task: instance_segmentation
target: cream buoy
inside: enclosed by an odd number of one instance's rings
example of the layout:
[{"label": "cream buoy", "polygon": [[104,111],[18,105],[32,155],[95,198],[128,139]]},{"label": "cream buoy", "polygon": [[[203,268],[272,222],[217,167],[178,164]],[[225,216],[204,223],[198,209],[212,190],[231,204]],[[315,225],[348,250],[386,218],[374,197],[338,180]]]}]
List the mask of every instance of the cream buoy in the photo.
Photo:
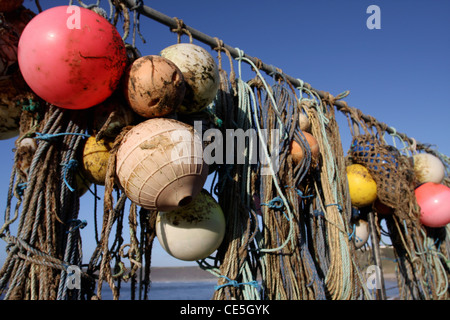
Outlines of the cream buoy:
[{"label": "cream buoy", "polygon": [[309,118],[304,112],[300,112],[299,117],[299,122],[300,130],[310,133],[311,131],[311,124]]},{"label": "cream buoy", "polygon": [[161,56],[170,60],[180,69],[183,74],[186,85],[186,91],[184,99],[177,111],[184,113],[189,113],[198,112],[207,107],[214,99],[218,90],[220,81],[218,68],[215,61],[209,52],[200,46],[188,43],[178,43],[162,50],[160,54]]},{"label": "cream buoy", "polygon": [[221,208],[211,195],[203,190],[194,199],[191,203],[186,206],[170,212],[159,212],[156,221],[156,234],[159,242],[164,250],[172,256],[178,259],[188,261],[193,261],[203,259],[212,254],[221,245],[225,232],[225,219]]},{"label": "cream buoy", "polygon": [[355,227],[354,233],[353,240],[354,238],[355,247],[358,249],[362,247],[367,243],[369,236],[369,229],[368,222],[365,221],[360,219],[354,223],[354,229]]},{"label": "cream buoy", "polygon": [[208,174],[208,167],[203,160],[202,138],[195,134],[193,127],[176,120],[164,118],[153,118],[140,123],[125,134],[116,155],[116,174],[123,189],[129,199],[141,207],[152,210],[165,211],[170,211],[187,204],[201,191]]},{"label": "cream buoy", "polygon": [[445,174],[445,169],[443,164],[439,158],[431,154],[425,153],[421,153],[413,155],[414,163],[414,171],[417,179],[419,183],[424,183],[428,182],[441,183],[444,178]]},{"label": "cream buoy", "polygon": [[160,56],[151,55],[141,57],[134,61],[126,73],[125,80],[125,96],[131,108],[138,114],[146,118],[160,117],[168,114],[178,108],[184,97],[186,89],[184,78],[179,68],[171,61]]}]

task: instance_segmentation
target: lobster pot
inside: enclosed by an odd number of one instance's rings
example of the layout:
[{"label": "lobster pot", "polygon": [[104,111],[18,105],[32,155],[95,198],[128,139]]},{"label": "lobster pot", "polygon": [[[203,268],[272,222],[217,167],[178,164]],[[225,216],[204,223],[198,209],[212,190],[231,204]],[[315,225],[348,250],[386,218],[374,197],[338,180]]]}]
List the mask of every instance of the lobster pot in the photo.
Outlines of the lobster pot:
[{"label": "lobster pot", "polygon": [[190,203],[195,196],[201,191],[208,174],[208,167],[203,160],[203,148],[201,136],[194,134],[194,127],[173,119],[159,118],[154,118],[145,121],[135,126],[125,135],[117,152],[116,159],[116,174],[123,189],[129,199],[138,205],[149,210],[170,211]]},{"label": "lobster pot", "polygon": [[351,159],[355,163],[360,164],[367,168],[377,185],[377,195],[380,202],[393,208],[399,209],[408,207],[411,196],[414,197],[413,186],[414,169],[409,159],[401,154],[395,147],[381,143],[373,135],[361,135],[354,138],[349,154]]}]

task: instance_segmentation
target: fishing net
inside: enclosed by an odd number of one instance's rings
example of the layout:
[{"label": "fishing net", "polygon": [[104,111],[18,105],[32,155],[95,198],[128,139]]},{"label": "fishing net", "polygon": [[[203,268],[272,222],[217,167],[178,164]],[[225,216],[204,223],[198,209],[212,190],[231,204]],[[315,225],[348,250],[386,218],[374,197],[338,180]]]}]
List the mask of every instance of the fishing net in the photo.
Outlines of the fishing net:
[{"label": "fishing net", "polygon": [[415,179],[412,159],[402,155],[395,147],[384,143],[377,139],[372,135],[367,135],[359,135],[354,138],[349,155],[349,157],[353,163],[357,163],[365,166],[376,181],[377,187],[377,195],[380,202],[396,210],[395,211],[402,220],[418,219],[418,216],[405,217],[401,215],[408,214],[410,204],[415,198],[414,191]]},{"label": "fishing net", "polygon": [[[380,241],[382,235],[392,240],[400,299],[449,299],[448,285],[450,246],[449,228],[425,228],[419,221],[420,210],[414,198],[415,178],[409,152],[428,152],[440,158],[448,172],[442,184],[448,185],[449,158],[426,145],[417,143],[357,109],[348,106],[343,100],[349,92],[337,95],[315,90],[302,80],[289,77],[283,71],[248,56],[241,49],[228,47],[217,37],[206,43],[216,52],[221,84],[214,101],[203,111],[189,115],[173,114],[167,116],[189,124],[200,121],[206,148],[212,148],[219,139],[210,129],[220,133],[224,140],[235,139],[228,130],[248,132],[239,152],[227,154],[227,161],[210,165],[212,181],[210,192],[217,200],[226,218],[225,237],[214,255],[197,261],[199,267],[217,277],[213,300],[243,299],[315,300],[336,299],[386,299],[384,289],[369,287],[365,272],[367,267],[360,258],[361,253],[368,253],[368,264],[381,268]],[[4,299],[101,299],[108,286],[114,299],[121,298],[121,288],[129,284],[132,299],[148,299],[151,290],[152,252],[158,212],[142,208],[130,201],[116,179],[116,153],[126,133],[143,120],[129,114],[121,92],[117,91],[103,104],[89,109],[73,111],[57,108],[27,91],[25,97],[16,92],[9,98],[20,106],[20,124],[9,188],[4,223],[0,230],[0,235],[7,245],[7,257],[0,271],[0,288]],[[102,15],[118,28],[122,19],[123,41],[133,38],[127,46],[129,63],[142,56],[136,47],[136,34],[145,42],[139,28],[140,18],[152,11],[140,1],[109,1],[109,13],[97,5],[86,5],[78,3]],[[392,215],[382,216],[377,207],[353,208],[349,194],[346,167],[352,163],[365,165],[376,182],[378,200],[394,210]],[[108,151],[105,186],[97,186],[79,177],[80,153],[87,138],[94,136],[96,140],[107,139],[113,147]],[[160,13],[157,20],[168,25],[180,44],[183,35],[187,35],[191,43],[200,36],[180,19],[162,18]],[[355,222],[358,216],[368,219],[372,241],[359,250],[355,247]],[[346,157],[343,149],[336,111],[346,115],[353,140]],[[95,248],[87,263],[83,255],[83,227],[93,223]],[[86,192],[93,199],[92,214],[87,222],[79,218],[81,192]],[[316,156],[298,119],[303,114],[310,120],[309,132],[315,138],[319,152]],[[304,155],[299,162],[295,160],[289,148],[295,141]],[[250,65],[252,77],[244,78],[243,65]],[[80,276],[81,286],[73,287],[74,273]],[[385,134],[393,136],[393,144],[386,143]],[[403,148],[397,148],[395,138],[403,143]],[[31,138],[36,144],[21,144]],[[123,123],[111,131],[111,124]],[[4,66],[10,61],[1,56]],[[379,223],[384,220],[387,230]]]}]

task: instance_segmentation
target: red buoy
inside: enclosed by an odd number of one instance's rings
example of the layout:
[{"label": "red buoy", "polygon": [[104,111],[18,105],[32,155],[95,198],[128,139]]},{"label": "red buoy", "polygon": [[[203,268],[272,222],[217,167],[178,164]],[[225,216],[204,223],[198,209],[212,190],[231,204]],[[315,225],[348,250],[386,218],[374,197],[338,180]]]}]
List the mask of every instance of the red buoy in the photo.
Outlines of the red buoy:
[{"label": "red buoy", "polygon": [[125,47],[122,38],[113,25],[93,11],[75,6],[59,6],[44,11],[32,19],[24,29],[20,38],[18,48],[18,60],[20,69],[25,80],[32,90],[39,96],[46,101],[57,106],[70,109],[83,109],[91,107],[102,102],[111,95],[118,85],[125,68],[127,59]]},{"label": "red buoy", "polygon": [[444,185],[431,182],[423,184],[414,190],[417,202],[421,209],[421,213],[420,220],[423,225],[430,227],[442,227],[449,223],[450,223],[450,188]]}]

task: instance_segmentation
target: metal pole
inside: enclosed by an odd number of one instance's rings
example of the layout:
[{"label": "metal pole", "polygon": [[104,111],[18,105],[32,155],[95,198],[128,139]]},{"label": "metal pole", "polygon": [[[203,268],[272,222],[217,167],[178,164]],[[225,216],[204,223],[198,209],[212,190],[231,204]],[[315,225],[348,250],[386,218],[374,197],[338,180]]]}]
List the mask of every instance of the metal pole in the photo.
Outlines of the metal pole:
[{"label": "metal pole", "polygon": [[[379,240],[376,232],[374,215],[371,209],[367,214],[370,232],[370,236],[372,241],[372,248],[374,256],[374,260],[376,265],[379,269],[379,275],[377,269],[376,271],[377,287],[377,291],[378,295],[381,300],[386,300],[386,293],[382,266],[381,259],[381,255],[379,245]],[[378,285],[381,287],[378,289]]]}]

